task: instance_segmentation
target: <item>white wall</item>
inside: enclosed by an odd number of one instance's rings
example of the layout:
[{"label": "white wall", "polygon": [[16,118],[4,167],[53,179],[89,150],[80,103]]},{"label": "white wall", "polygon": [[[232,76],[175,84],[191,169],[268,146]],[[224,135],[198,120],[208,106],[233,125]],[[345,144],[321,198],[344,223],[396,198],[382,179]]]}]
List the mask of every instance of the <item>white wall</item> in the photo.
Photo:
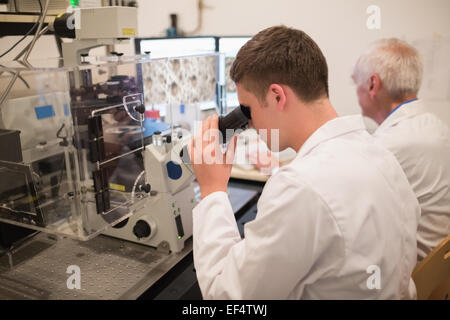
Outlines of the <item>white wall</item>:
[{"label": "white wall", "polygon": [[[205,0],[205,5],[209,7],[203,12],[203,24],[199,34],[208,35],[252,35],[269,26],[282,24],[304,30],[315,40],[322,49],[327,59],[330,73],[330,93],[333,104],[341,115],[359,113],[355,91],[350,76],[354,63],[359,55],[370,42],[383,37],[398,37],[408,41],[437,38],[450,38],[450,0],[279,0]],[[195,28],[197,19],[196,0],[139,0],[139,36],[162,36],[169,25],[169,13],[178,13],[180,29],[191,30]],[[369,16],[365,10],[371,5],[378,5],[381,10],[381,30],[369,30],[365,24]],[[442,114],[450,119],[450,103],[446,103],[447,109]],[[449,69],[450,60],[444,62]],[[444,80],[450,83],[450,75]],[[450,99],[450,91],[447,95],[448,102]]]}]

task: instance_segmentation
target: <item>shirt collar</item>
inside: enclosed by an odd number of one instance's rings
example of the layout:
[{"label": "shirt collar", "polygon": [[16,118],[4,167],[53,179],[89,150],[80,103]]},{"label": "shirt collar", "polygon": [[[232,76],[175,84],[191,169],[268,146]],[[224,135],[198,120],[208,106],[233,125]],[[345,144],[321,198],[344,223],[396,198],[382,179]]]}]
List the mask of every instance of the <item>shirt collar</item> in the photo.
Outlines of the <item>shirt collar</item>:
[{"label": "shirt collar", "polygon": [[352,116],[347,116],[339,117],[329,121],[324,124],[313,133],[305,142],[300,149],[297,156],[302,157],[306,155],[311,151],[317,146],[323,142],[348,133],[354,131],[365,130],[365,126],[361,115],[354,115]]},{"label": "shirt collar", "polygon": [[388,116],[381,124],[376,131],[382,130],[386,128],[394,126],[399,122],[407,118],[415,116],[423,111],[423,106],[421,100],[416,100],[406,104],[402,104],[400,108],[397,109]]}]

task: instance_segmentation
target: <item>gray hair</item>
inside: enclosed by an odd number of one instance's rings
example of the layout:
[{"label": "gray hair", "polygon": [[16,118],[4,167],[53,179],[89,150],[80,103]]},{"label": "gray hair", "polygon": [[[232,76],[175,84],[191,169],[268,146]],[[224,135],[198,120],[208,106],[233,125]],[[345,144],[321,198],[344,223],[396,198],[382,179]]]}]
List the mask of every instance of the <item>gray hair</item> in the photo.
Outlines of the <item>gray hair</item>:
[{"label": "gray hair", "polygon": [[390,97],[394,100],[401,100],[406,96],[411,94],[416,95],[420,88],[422,80],[423,70],[422,58],[416,49],[405,42],[395,38],[377,40],[358,60],[355,66],[353,75],[356,83],[359,84],[368,81],[372,74],[377,74],[380,78]]}]

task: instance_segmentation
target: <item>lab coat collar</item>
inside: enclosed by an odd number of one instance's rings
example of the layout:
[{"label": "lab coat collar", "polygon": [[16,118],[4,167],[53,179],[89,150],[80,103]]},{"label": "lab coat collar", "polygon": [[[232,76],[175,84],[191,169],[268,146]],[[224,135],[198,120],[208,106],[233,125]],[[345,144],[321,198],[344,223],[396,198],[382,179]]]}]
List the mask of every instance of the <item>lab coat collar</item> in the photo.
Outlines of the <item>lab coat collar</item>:
[{"label": "lab coat collar", "polygon": [[405,119],[415,116],[423,112],[423,105],[420,100],[416,100],[406,104],[402,106],[386,118],[377,129],[376,131],[381,131],[387,128],[394,126],[398,123]]},{"label": "lab coat collar", "polygon": [[325,123],[312,134],[301,147],[296,157],[302,157],[306,155],[321,143],[334,138],[338,136],[346,134],[353,131],[365,130],[365,126],[361,115],[354,115],[352,116],[345,116],[336,118]]}]

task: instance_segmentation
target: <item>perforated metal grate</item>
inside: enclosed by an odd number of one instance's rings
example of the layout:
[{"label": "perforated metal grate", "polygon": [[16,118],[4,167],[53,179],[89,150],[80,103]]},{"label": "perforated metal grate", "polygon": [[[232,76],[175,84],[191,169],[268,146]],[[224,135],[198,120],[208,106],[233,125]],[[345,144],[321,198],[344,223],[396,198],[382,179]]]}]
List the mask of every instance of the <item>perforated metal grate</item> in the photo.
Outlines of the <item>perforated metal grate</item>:
[{"label": "perforated metal grate", "polygon": [[[138,286],[140,282],[149,280],[149,275],[158,265],[169,257],[151,248],[128,242],[104,236],[99,236],[87,242],[80,242],[69,239],[60,239],[56,241],[49,239],[47,235],[39,234],[24,247],[14,254],[15,267],[10,271],[7,265],[8,258],[4,255],[0,260],[0,299],[120,299],[129,298],[127,292]],[[80,270],[80,289],[68,289],[67,282],[72,273],[66,273],[67,268],[72,265],[78,266]]]}]

